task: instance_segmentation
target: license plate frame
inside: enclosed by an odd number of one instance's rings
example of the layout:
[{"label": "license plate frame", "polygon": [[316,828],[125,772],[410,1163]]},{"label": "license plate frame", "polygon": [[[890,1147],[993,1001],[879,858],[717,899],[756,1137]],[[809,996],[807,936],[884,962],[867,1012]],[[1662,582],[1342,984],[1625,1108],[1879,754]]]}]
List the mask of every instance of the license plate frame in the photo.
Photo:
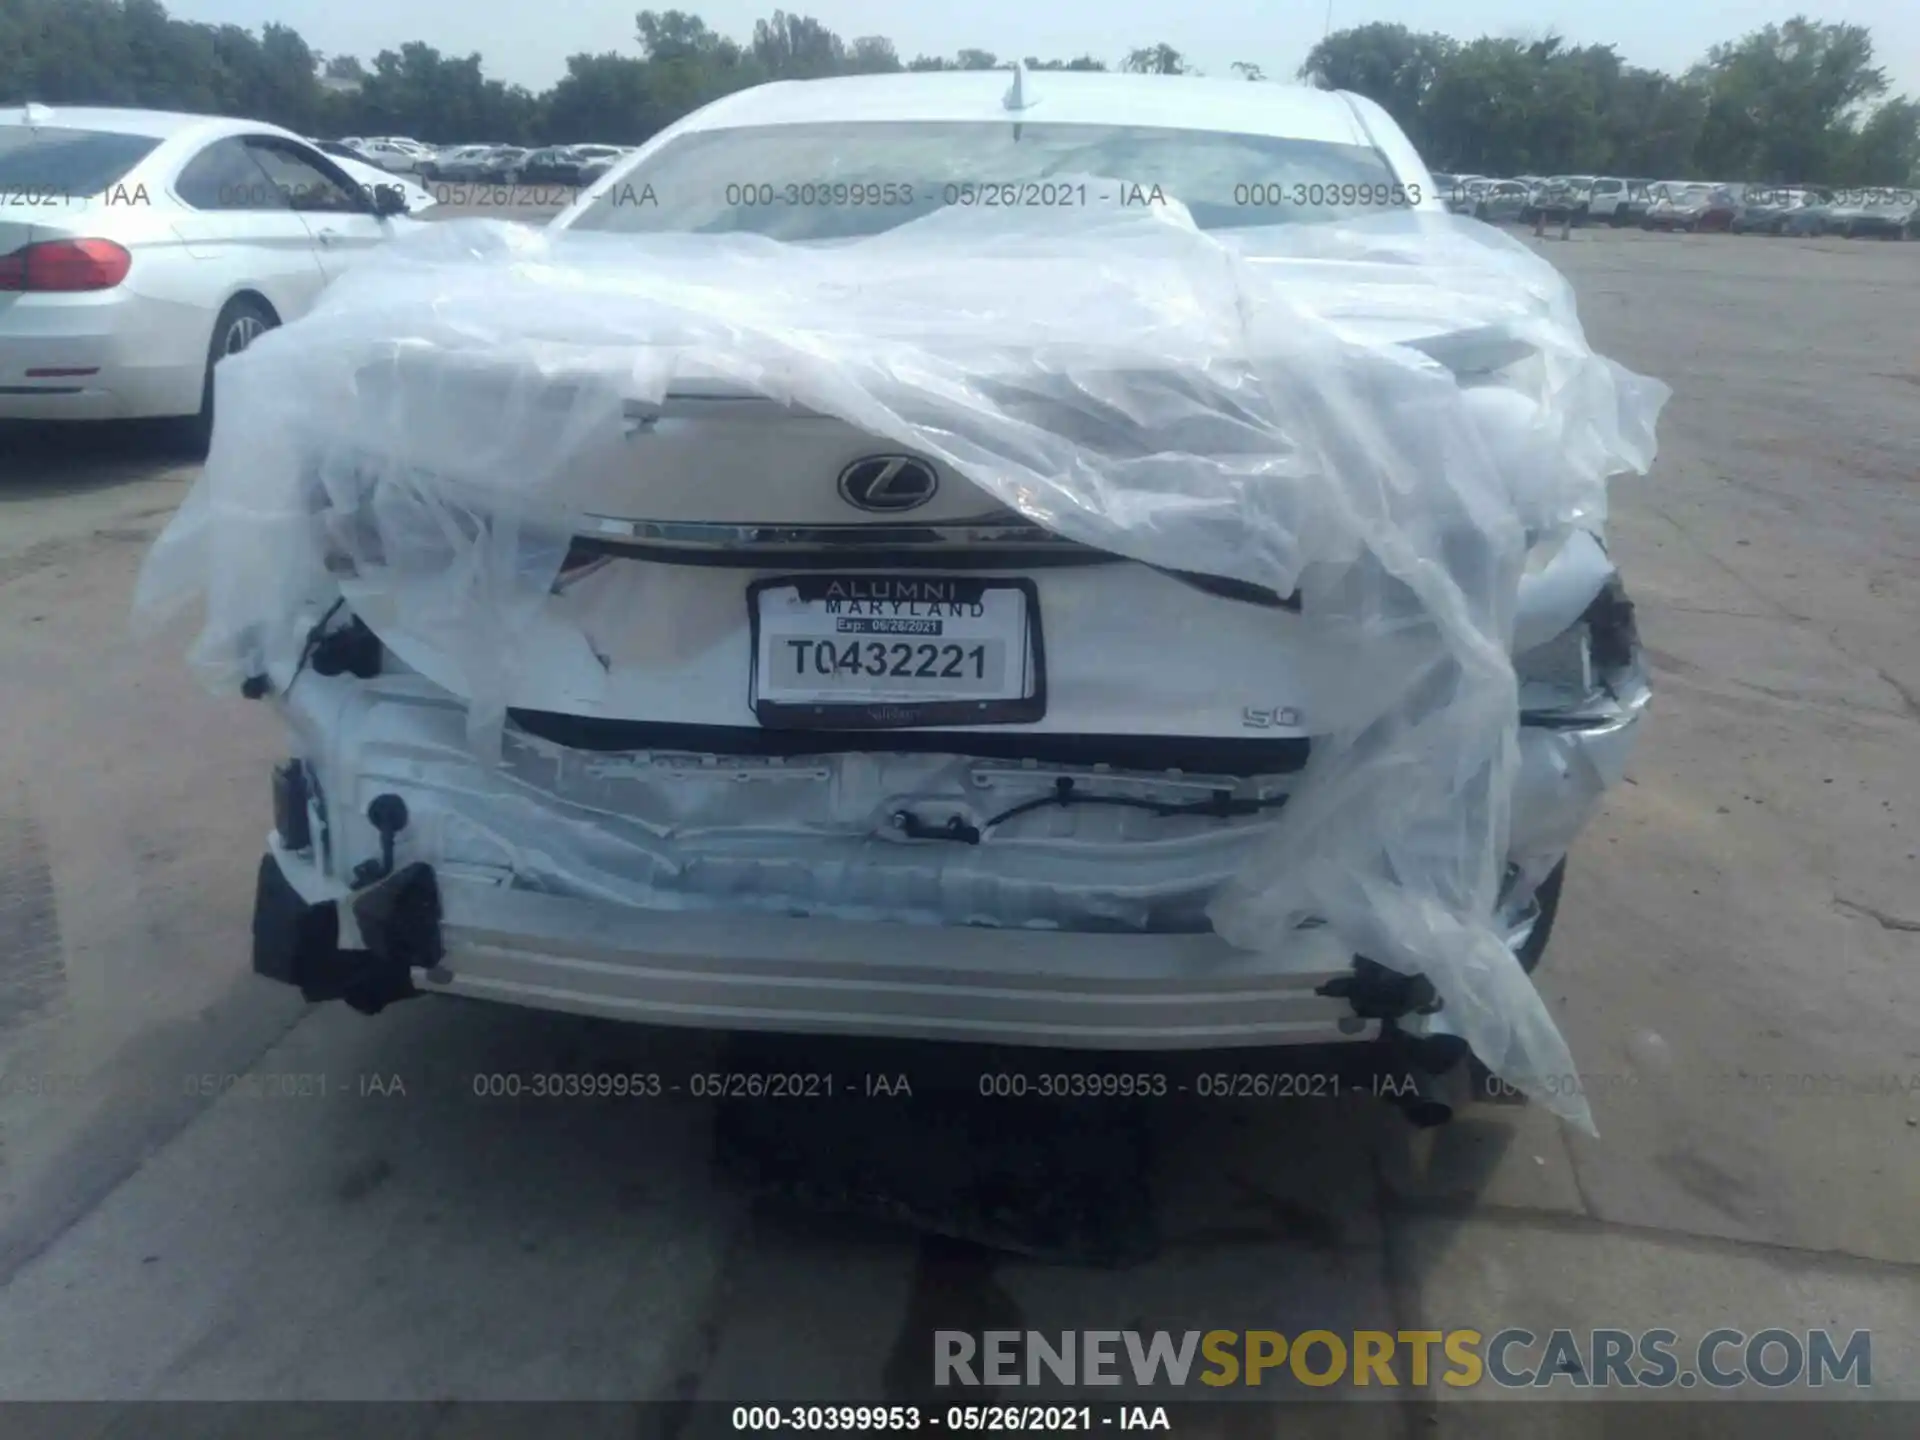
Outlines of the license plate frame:
[{"label": "license plate frame", "polygon": [[[1037,585],[1031,578],[861,570],[786,574],[750,581],[745,594],[750,624],[749,704],[762,727],[777,729],[874,730],[956,726],[1031,724],[1045,717],[1047,704],[1045,651]],[[1025,650],[1023,668],[1029,682],[1025,696],[982,699],[809,701],[770,700],[762,695],[762,595],[770,589],[795,588],[805,600],[834,582],[877,580],[931,582],[951,587],[961,599],[995,589],[1017,590],[1024,598]]]}]

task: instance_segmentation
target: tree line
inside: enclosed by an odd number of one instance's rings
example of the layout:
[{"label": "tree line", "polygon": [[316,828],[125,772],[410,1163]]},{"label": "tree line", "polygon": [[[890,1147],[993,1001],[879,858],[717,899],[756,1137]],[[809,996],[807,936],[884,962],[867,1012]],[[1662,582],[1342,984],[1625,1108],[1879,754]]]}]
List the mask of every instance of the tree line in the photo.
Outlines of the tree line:
[{"label": "tree line", "polygon": [[1681,76],[1629,65],[1608,45],[1570,46],[1554,36],[1531,41],[1485,37],[1467,42],[1394,24],[1372,24],[1332,34],[1312,49],[1299,73],[1316,84],[1364,93],[1389,109],[1435,169],[1486,174],[1607,174],[1627,177],[1826,182],[1840,186],[1920,182],[1920,104],[1891,92],[1867,27],[1795,18],[1714,47]]},{"label": "tree line", "polygon": [[[743,41],[722,36],[689,11],[646,11],[636,15],[633,53],[574,54],[560,80],[542,93],[486,76],[480,55],[453,56],[417,40],[366,59],[318,53],[289,25],[268,24],[260,31],[174,19],[157,0],[0,0],[0,103],[134,106],[249,116],[315,136],[405,134],[430,142],[638,144],[699,104],[766,80],[905,71],[997,69],[1013,60],[981,49],[904,59],[885,36],[843,37],[812,18],[775,10]],[[1797,18],[1718,46],[1681,76],[1629,65],[1608,45],[1570,46],[1557,38],[1461,40],[1388,23],[1333,32],[1311,50],[1298,78],[1369,95],[1396,117],[1436,169],[1494,174],[1581,173],[1880,184],[1920,181],[1920,104],[1893,95],[1866,27]],[[1196,73],[1180,50],[1159,42],[1107,59],[1022,57],[1030,69]],[[1257,62],[1239,61],[1230,70],[1248,83],[1270,78]]]}]

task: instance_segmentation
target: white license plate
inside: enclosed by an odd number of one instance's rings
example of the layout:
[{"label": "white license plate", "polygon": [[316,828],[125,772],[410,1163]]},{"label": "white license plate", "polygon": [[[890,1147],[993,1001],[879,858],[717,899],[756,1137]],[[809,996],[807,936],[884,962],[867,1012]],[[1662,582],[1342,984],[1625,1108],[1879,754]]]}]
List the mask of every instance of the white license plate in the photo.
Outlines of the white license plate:
[{"label": "white license plate", "polygon": [[750,695],[757,715],[765,725],[860,728],[1031,722],[1044,714],[1043,662],[1035,587],[1027,580],[908,573],[799,575],[757,582],[748,588],[755,647]]}]

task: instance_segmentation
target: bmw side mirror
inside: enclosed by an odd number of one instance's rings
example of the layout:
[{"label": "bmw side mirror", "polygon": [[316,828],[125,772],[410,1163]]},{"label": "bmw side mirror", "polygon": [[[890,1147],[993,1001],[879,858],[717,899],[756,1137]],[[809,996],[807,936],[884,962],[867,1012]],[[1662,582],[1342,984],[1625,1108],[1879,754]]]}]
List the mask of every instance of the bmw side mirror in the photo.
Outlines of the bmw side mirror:
[{"label": "bmw side mirror", "polygon": [[371,199],[374,212],[377,217],[386,218],[407,213],[409,207],[403,190],[398,185],[380,184],[372,188]]}]

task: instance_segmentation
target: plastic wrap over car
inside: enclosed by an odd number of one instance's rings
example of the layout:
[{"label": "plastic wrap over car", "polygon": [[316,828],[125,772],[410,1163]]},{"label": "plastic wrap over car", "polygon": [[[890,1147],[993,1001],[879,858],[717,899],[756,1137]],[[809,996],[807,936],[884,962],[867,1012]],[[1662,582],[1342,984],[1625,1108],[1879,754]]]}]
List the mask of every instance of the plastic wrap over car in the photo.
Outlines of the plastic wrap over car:
[{"label": "plastic wrap over car", "polygon": [[338,596],[336,571],[408,594],[407,628],[457,659],[467,682],[469,742],[496,760],[524,637],[547,600],[574,531],[569,461],[680,386],[746,392],[834,418],[951,466],[1004,506],[1070,539],[1157,566],[1230,578],[1299,598],[1301,613],[1351,666],[1294,796],[1208,913],[1224,939],[1257,952],[1317,920],[1363,956],[1433,981],[1448,1021],[1487,1065],[1577,1124],[1591,1125],[1563,1036],[1494,924],[1519,752],[1513,644],[1517,594],[1530,550],[1602,519],[1609,475],[1649,468],[1666,389],[1592,352],[1563,277],[1523,245],[1478,222],[1427,212],[1208,235],[1177,204],[1033,214],[951,208],[853,243],[797,247],[754,236],[557,234],[481,220],[432,227],[343,278],[312,313],[218,367],[218,427],[203,476],[146,561],[135,605],[151,621],[205,596],[196,665],[223,690],[300,654],[312,613]]}]

